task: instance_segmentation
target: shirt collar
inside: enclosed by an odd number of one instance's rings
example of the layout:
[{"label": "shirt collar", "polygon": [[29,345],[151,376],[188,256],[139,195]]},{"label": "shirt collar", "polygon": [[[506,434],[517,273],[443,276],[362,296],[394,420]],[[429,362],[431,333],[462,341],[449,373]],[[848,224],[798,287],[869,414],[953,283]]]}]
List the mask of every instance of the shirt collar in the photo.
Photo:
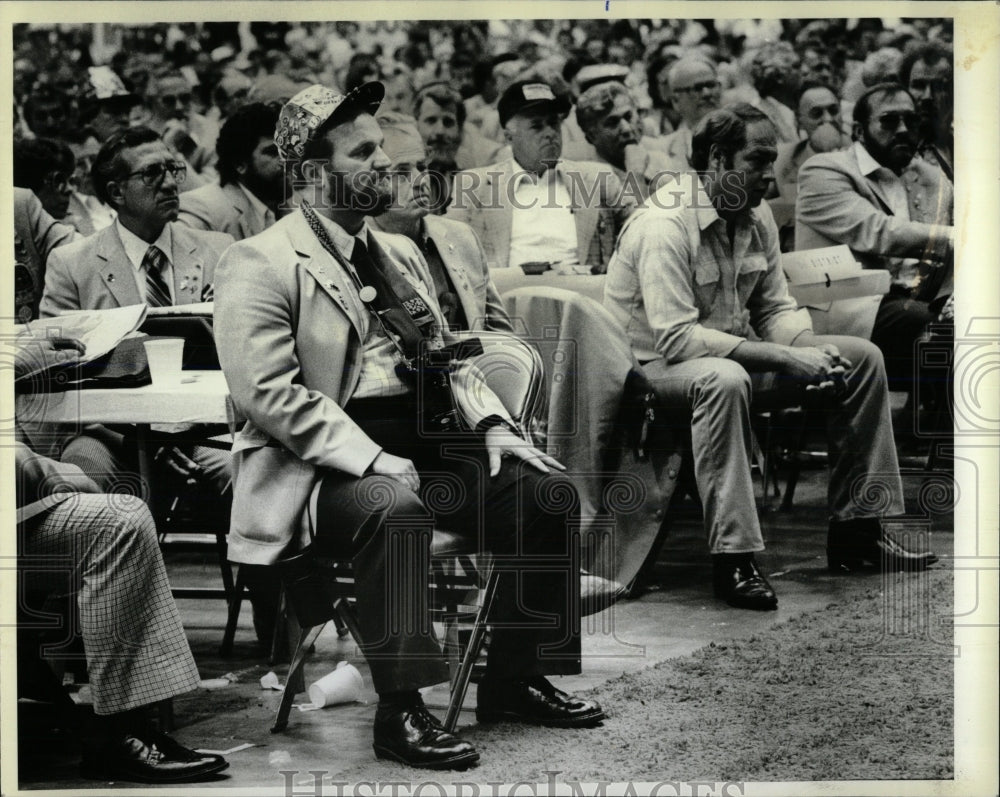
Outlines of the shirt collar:
[{"label": "shirt collar", "polygon": [[[699,230],[703,231],[721,219],[711,201],[701,181],[695,172],[685,172],[678,175],[677,180],[681,182],[680,190],[676,181],[669,181],[658,189],[659,199],[652,207],[671,207],[670,203],[676,201],[675,197],[679,194],[683,199],[684,206],[692,210],[698,223]],[[754,226],[758,220],[758,211],[754,207],[745,221],[748,226]]]},{"label": "shirt collar", "polygon": [[151,244],[141,239],[122,225],[119,217],[115,222],[119,236],[129,260],[136,271],[141,269],[143,260],[150,246],[155,245],[163,254],[171,265],[173,261],[172,252],[172,238],[171,227],[169,223],[165,225],[158,238]]},{"label": "shirt collar", "polygon": [[515,192],[522,185],[526,183],[532,185],[549,184],[553,183],[556,179],[563,180],[561,159],[551,167],[547,168],[545,172],[540,176],[526,170],[515,161],[514,162],[516,169],[514,176],[514,188]]},{"label": "shirt collar", "polygon": [[249,189],[241,182],[236,183],[246,196],[249,202],[261,219],[265,218],[269,208]]},{"label": "shirt collar", "polygon": [[317,212],[316,216],[324,228],[329,234],[333,243],[344,258],[350,260],[354,250],[355,242],[359,240],[369,247],[368,226],[364,223],[356,235],[351,235],[341,226]]},{"label": "shirt collar", "polygon": [[868,177],[878,170],[887,169],[875,160],[859,140],[853,143],[854,152],[859,168],[863,176]]}]

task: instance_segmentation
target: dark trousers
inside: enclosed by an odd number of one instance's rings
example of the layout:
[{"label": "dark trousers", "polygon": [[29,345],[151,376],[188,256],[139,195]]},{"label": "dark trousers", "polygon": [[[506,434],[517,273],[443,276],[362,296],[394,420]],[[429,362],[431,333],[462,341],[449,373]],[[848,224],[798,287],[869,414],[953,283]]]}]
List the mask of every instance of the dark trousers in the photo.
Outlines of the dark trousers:
[{"label": "dark trousers", "polygon": [[870,340],[883,352],[890,390],[912,392],[915,384],[920,379],[919,364],[915,354],[917,341],[921,338],[936,315],[930,308],[929,303],[910,296],[909,292],[894,286],[880,303]]},{"label": "dark trousers", "polygon": [[491,478],[481,435],[420,436],[417,429],[415,404],[403,398],[353,402],[346,409],[363,430],[389,453],[412,460],[421,476],[419,495],[390,478],[371,474],[358,478],[337,472],[326,475],[321,484],[317,501],[315,546],[319,555],[352,558],[363,649],[378,693],[410,690],[447,680],[448,673],[430,621],[428,589],[429,549],[434,527],[468,537],[479,550],[492,552],[502,576],[490,620],[493,631],[487,663],[487,676],[501,678],[580,673],[579,552],[579,498],[570,480],[561,474],[542,474],[512,458],[504,460],[500,474]]}]

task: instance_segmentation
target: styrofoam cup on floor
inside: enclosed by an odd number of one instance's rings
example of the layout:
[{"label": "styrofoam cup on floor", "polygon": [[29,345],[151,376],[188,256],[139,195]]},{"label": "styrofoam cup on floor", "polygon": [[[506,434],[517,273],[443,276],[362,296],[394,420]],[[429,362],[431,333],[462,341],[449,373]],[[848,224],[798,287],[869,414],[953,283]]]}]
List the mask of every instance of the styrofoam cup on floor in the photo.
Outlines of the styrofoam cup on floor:
[{"label": "styrofoam cup on floor", "polygon": [[143,341],[153,385],[164,385],[179,384],[182,376],[184,338],[155,338]]},{"label": "styrofoam cup on floor", "polygon": [[363,679],[358,669],[346,661],[341,661],[334,670],[309,686],[308,691],[309,698],[313,704],[321,707],[356,701],[360,699],[363,685]]}]

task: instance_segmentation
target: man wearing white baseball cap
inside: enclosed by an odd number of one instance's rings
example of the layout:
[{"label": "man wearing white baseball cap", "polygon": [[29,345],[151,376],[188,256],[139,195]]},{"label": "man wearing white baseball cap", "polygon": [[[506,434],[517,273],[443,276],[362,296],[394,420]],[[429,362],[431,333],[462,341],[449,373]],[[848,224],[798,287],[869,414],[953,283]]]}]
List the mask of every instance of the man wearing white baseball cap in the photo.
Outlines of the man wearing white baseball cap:
[{"label": "man wearing white baseball cap", "polygon": [[449,217],[470,224],[481,240],[491,268],[517,267],[529,262],[543,262],[555,267],[590,266],[594,272],[604,273],[620,227],[637,204],[634,196],[622,190],[622,183],[608,166],[591,162],[562,160],[562,124],[570,108],[569,98],[540,81],[520,81],[511,85],[498,102],[498,113],[514,157],[498,164],[457,173]]}]

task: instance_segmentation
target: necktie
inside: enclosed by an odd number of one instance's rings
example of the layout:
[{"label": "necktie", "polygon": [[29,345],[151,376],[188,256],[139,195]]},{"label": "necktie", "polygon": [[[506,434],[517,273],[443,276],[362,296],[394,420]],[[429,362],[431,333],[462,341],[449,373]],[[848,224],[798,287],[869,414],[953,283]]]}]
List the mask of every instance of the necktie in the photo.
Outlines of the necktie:
[{"label": "necktie", "polygon": [[146,271],[146,303],[151,307],[162,307],[172,305],[169,289],[164,279],[162,271],[167,262],[164,254],[157,246],[151,245],[144,256],[142,264]]}]

